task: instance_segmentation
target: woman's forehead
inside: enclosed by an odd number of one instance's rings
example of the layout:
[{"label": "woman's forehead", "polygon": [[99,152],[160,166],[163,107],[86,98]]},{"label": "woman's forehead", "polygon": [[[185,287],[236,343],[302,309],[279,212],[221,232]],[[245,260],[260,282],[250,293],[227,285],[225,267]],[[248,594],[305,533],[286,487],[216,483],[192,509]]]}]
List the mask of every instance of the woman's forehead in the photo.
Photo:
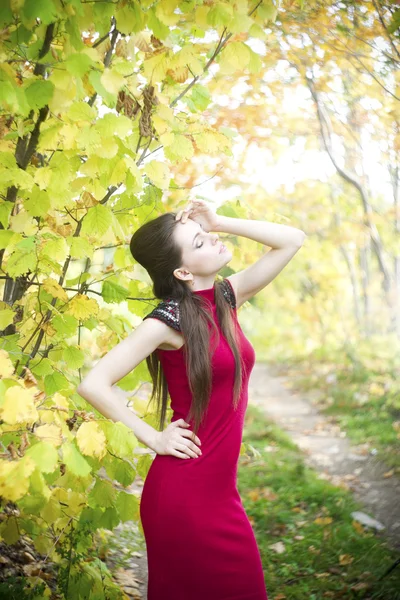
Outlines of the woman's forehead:
[{"label": "woman's forehead", "polygon": [[189,218],[184,224],[180,221],[177,222],[176,231],[176,235],[178,242],[179,242],[188,246],[191,248],[195,234],[202,230],[202,227],[196,222]]}]

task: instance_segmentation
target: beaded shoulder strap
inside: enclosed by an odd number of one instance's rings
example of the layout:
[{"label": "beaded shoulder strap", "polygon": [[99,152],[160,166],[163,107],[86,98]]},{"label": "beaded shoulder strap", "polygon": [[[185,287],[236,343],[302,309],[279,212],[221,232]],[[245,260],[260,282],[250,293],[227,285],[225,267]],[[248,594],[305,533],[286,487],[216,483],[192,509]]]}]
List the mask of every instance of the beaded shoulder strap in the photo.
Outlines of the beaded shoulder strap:
[{"label": "beaded shoulder strap", "polygon": [[221,283],[222,290],[225,298],[233,309],[237,308],[236,307],[236,299],[234,291],[231,283],[226,277]]},{"label": "beaded shoulder strap", "polygon": [[159,319],[176,330],[181,332],[180,323],[180,314],[179,303],[176,299],[168,298],[159,303],[152,311],[143,318],[143,320],[150,317]]},{"label": "beaded shoulder strap", "polygon": [[[156,318],[162,321],[176,330],[181,332],[180,321],[180,313],[179,302],[172,298],[167,298],[161,302],[148,314],[142,319],[144,320],[147,318]],[[236,307],[236,299],[234,291],[230,282],[228,279],[223,279],[220,283],[224,297],[234,310]]]}]

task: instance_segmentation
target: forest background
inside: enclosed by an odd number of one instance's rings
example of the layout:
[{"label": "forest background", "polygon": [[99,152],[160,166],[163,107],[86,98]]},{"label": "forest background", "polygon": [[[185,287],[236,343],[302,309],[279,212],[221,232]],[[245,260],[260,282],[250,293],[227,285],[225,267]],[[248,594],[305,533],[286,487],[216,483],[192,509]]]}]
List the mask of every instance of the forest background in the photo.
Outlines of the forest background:
[{"label": "forest background", "polygon": [[[399,466],[400,223],[399,188],[400,114],[400,2],[238,0],[234,2],[158,0],[101,2],[74,0],[11,0],[0,5],[0,261],[1,275],[0,330],[1,493],[4,515],[0,525],[0,537],[11,545],[27,533],[38,551],[62,562],[71,537],[82,555],[89,550],[92,530],[112,527],[138,513],[138,500],[97,475],[102,465],[111,479],[127,487],[138,473],[145,476],[152,460],[146,454],[130,460],[138,443],[127,427],[95,417],[75,389],[89,367],[138,325],[154,304],[149,277],[132,259],[128,246],[131,235],[142,223],[167,210],[176,210],[193,197],[204,197],[221,214],[290,224],[307,232],[307,243],[279,277],[241,309],[241,322],[260,359],[298,366],[305,377],[306,385],[324,387],[324,407],[339,414],[355,439],[370,439],[396,470]],[[149,376],[144,362],[118,383],[121,390],[129,391],[129,405],[153,426],[156,419],[138,392]],[[226,276],[253,263],[265,249],[249,239],[225,236],[234,258],[220,275]],[[68,565],[67,582],[93,576],[91,563]]]}]

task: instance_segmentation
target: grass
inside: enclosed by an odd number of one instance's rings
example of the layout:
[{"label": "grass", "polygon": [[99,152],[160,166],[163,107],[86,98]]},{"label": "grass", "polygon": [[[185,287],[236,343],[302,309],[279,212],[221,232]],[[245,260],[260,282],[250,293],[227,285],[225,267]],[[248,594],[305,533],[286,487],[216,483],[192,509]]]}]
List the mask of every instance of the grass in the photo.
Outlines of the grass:
[{"label": "grass", "polygon": [[269,600],[322,600],[326,598],[353,600],[400,600],[400,565],[384,578],[380,579],[399,556],[398,552],[391,550],[382,536],[364,528],[353,520],[350,512],[363,509],[344,488],[337,487],[318,477],[317,473],[305,465],[296,445],[257,408],[249,404],[247,411],[243,441],[255,449],[240,457],[238,480],[238,487],[243,503],[254,529],[263,562],[266,585]]}]

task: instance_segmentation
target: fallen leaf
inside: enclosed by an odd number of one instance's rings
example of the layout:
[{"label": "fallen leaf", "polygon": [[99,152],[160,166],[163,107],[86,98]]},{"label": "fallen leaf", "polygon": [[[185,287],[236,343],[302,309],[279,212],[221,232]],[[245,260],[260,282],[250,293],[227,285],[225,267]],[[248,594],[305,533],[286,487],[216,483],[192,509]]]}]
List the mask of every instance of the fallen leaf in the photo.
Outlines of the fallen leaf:
[{"label": "fallen leaf", "polygon": [[283,543],[283,542],[278,541],[280,542],[274,543],[276,544],[269,545],[270,548],[279,554],[285,552],[285,547]]},{"label": "fallen leaf", "polygon": [[391,469],[391,470],[383,474],[384,479],[385,478],[389,478],[393,476],[394,474],[394,469]]},{"label": "fallen leaf", "polygon": [[324,525],[332,523],[332,520],[334,520],[330,517],[317,517],[313,522],[317,524]]},{"label": "fallen leaf", "polygon": [[371,586],[367,583],[363,582],[360,582],[356,584],[352,586],[351,585],[351,590],[358,591],[366,589],[370,587]]}]

